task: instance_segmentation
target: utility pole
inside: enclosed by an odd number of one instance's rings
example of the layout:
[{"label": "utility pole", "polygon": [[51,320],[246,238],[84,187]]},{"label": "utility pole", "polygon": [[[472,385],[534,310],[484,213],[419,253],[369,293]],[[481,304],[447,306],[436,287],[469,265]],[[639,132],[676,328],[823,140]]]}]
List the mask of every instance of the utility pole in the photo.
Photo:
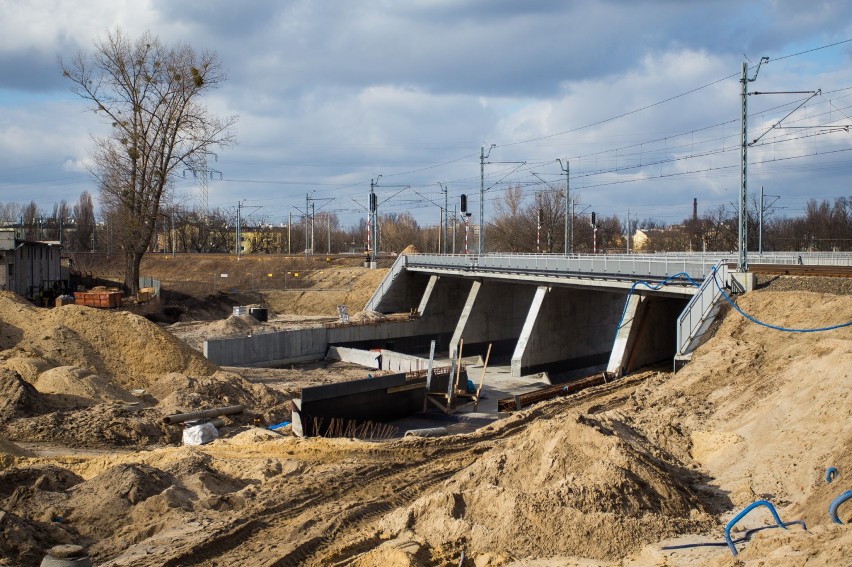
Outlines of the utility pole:
[{"label": "utility pole", "polygon": [[288,255],[292,255],[291,243],[291,239],[292,217],[292,211],[288,211]]},{"label": "utility pole", "polygon": [[[490,155],[491,150],[495,148],[497,144],[492,144],[489,149],[487,154],[485,153],[484,146],[481,147],[480,164],[481,174],[480,178],[481,182],[480,188],[479,217],[478,221],[479,225],[478,255],[482,256],[484,249],[485,234],[484,217],[484,167],[485,161]],[[466,219],[465,224],[467,228],[468,224]]]},{"label": "utility pole", "polygon": [[756,80],[761,65],[769,60],[768,57],[762,57],[752,78],[748,78],[748,66],[747,62],[742,62],[741,89],[741,145],[740,160],[741,178],[738,227],[738,251],[737,272],[746,272],[748,268],[747,253],[747,149],[748,145],[747,130],[747,100],[748,94],[747,89],[748,83]]},{"label": "utility pole", "polygon": [[559,158],[557,159],[563,172],[565,173],[566,179],[565,204],[565,233],[564,237],[565,245],[565,255],[573,254],[573,214],[569,217],[570,189],[570,183],[569,176],[570,166],[567,157],[564,166]]},{"label": "utility pole", "polygon": [[456,254],[456,240],[457,218],[457,207],[455,204],[452,219],[453,219],[452,240],[452,254]]},{"label": "utility pole", "polygon": [[449,225],[448,202],[448,190],[440,181],[438,183],[444,195],[445,199],[445,203],[443,211],[443,231],[444,235],[443,244],[443,253],[446,254],[447,252],[447,243],[449,234],[449,230],[448,223]]},{"label": "utility pole", "polygon": [[597,232],[596,213],[592,211],[591,216],[591,222],[593,229],[593,254],[597,254],[596,236]]},{"label": "utility pole", "polygon": [[542,210],[540,207],[538,210],[537,222],[536,245],[536,252],[539,253],[541,252],[540,243],[540,237],[542,221]]},{"label": "utility pole", "polygon": [[305,256],[307,260],[309,253],[309,226],[308,228],[310,213],[310,193],[306,193],[305,223]]},{"label": "utility pole", "polygon": [[241,251],[242,247],[241,242],[241,210],[242,202],[238,201],[237,208],[237,214],[236,231],[235,244],[237,259],[239,260],[241,256]]},{"label": "utility pole", "polygon": [[626,253],[629,254],[630,252],[630,212],[628,208],[627,213],[627,219],[625,231],[626,237]]},{"label": "utility pole", "polygon": [[370,249],[370,256],[371,268],[375,266],[378,244],[377,213],[377,198],[375,193],[375,189],[378,185],[378,180],[382,177],[379,174],[375,180],[371,179],[369,203],[370,219],[371,217],[370,228],[370,239],[368,242]]},{"label": "utility pole", "polygon": [[762,244],[763,220],[764,212],[764,188],[762,185],[761,188],[759,203],[758,235],[758,252],[759,256],[762,256],[763,249]]},{"label": "utility pole", "polygon": [[[315,253],[315,215],[316,211],[315,204],[316,201],[324,201],[324,205],[321,205],[320,209],[335,199],[336,198],[315,198],[310,196],[312,192],[310,193],[306,193],[306,207],[305,211],[306,219],[305,228],[306,258],[309,250],[311,255]],[[308,221],[310,221],[310,234],[309,236]],[[330,246],[330,236],[329,238],[329,248]],[[329,235],[330,233],[330,224],[329,226]],[[308,239],[310,235],[310,241]]]}]

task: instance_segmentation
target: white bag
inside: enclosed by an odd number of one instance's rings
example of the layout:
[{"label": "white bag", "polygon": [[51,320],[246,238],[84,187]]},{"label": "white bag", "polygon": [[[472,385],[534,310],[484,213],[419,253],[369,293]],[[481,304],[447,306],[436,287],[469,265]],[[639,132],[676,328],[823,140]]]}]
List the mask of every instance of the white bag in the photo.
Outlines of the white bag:
[{"label": "white bag", "polygon": [[210,442],[218,438],[218,431],[214,425],[210,422],[188,427],[186,427],[183,432],[183,445],[202,445]]}]

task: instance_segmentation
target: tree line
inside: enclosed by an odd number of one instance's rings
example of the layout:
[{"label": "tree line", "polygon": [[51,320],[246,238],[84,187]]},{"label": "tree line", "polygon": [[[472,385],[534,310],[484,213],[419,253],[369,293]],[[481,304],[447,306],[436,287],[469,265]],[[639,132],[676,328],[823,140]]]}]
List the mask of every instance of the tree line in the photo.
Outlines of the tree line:
[{"label": "tree line", "polygon": [[[59,202],[48,210],[39,209],[35,203],[0,203],[0,226],[16,228],[22,239],[62,241],[64,251],[76,252],[120,253],[120,234],[116,228],[124,217],[106,208],[97,216],[91,195],[85,190],[76,203]],[[833,200],[809,200],[801,217],[779,216],[776,209],[766,209],[761,223],[758,203],[753,201],[748,211],[749,251],[852,251],[852,197],[838,197]],[[557,190],[526,195],[520,186],[509,187],[496,203],[493,219],[486,224],[486,252],[559,253],[565,252],[566,218],[564,192]],[[310,217],[294,217],[292,223],[275,222],[259,214],[240,218],[240,254],[363,254],[367,248],[367,218],[344,228],[335,212],[319,212]],[[164,205],[155,219],[145,251],[151,253],[237,253],[237,215],[234,209],[215,208],[204,212],[192,208]],[[670,225],[652,218],[630,218],[629,231],[632,239],[640,229],[648,236],[643,252],[726,251],[737,249],[738,213],[731,207],[719,207]],[[465,226],[463,216],[445,226],[419,224],[410,212],[384,214],[378,213],[379,252],[398,253],[410,245],[422,252],[464,253]],[[590,208],[573,204],[569,209],[568,249],[578,253],[622,253],[627,251],[627,219],[616,215],[596,217],[593,226]],[[476,226],[468,225],[468,249],[477,249]],[[630,250],[638,251],[635,241]]]}]

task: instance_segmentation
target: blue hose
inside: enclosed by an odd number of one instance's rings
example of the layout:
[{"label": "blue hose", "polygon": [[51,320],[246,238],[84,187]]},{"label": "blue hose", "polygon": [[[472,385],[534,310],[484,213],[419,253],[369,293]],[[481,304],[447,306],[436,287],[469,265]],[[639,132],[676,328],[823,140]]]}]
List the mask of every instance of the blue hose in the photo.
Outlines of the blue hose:
[{"label": "blue hose", "polygon": [[614,346],[618,336],[618,331],[622,326],[629,304],[629,302],[637,286],[642,285],[653,291],[657,291],[667,284],[669,282],[676,279],[685,279],[692,285],[697,288],[700,287],[686,272],[680,272],[668,277],[658,284],[654,284],[644,281],[637,281],[632,284],[627,295],[622,313],[616,328],[616,332],[613,341]]},{"label": "blue hose", "polygon": [[825,477],[826,483],[830,483],[837,477],[839,473],[835,467],[829,467],[826,471]]},{"label": "blue hose", "polygon": [[830,505],[829,510],[829,515],[833,522],[842,525],[843,523],[839,518],[837,514],[837,510],[839,506],[852,497],[852,491],[847,490],[834,499]]},{"label": "blue hose", "polygon": [[[777,526],[786,529],[786,525],[782,522],[773,505],[769,502],[765,500],[758,500],[749,505],[732,519],[729,521],[724,530],[724,538],[730,550],[735,557],[738,553],[734,544],[730,536],[730,531],[733,526],[753,509],[759,506],[764,506],[768,508],[773,517],[776,522]],[[852,496],[852,492],[850,492],[850,496]]]},{"label": "blue hose", "polygon": [[721,294],[732,308],[748,320],[756,324],[772,329],[785,332],[798,333],[807,333],[828,331],[850,326],[852,326],[852,321],[831,326],[826,327],[806,329],[796,328],[787,328],[762,322],[742,311],[731,298],[727,295],[716,277],[715,267],[712,272],[712,276]]}]

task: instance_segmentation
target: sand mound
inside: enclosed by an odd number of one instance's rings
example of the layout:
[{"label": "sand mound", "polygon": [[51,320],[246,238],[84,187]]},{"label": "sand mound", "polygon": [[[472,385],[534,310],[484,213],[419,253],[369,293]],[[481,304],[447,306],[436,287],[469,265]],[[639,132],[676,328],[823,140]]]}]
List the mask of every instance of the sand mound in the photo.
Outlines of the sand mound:
[{"label": "sand mound", "polygon": [[142,447],[167,443],[179,443],[181,431],[162,424],[162,413],[153,409],[140,409],[122,404],[101,403],[79,410],[63,410],[9,422],[2,431],[9,439],[17,441],[58,443],[72,447]]},{"label": "sand mound", "polygon": [[[771,497],[776,504],[807,503],[813,491],[824,486],[823,475],[825,468],[839,462],[852,464],[846,457],[852,447],[852,424],[839,417],[849,413],[848,393],[852,387],[852,327],[817,333],[785,333],[756,325],[730,310],[713,338],[697,351],[691,363],[664,384],[648,384],[637,393],[633,401],[641,427],[650,437],[658,437],[663,444],[677,445],[729,491],[734,506],[744,506],[763,494]],[[849,297],[811,293],[757,292],[742,296],[737,303],[748,313],[756,313],[766,322],[787,327],[812,328],[852,321],[852,302]],[[814,503],[814,518],[822,517],[828,506]],[[676,424],[681,440],[666,431],[668,424]]]},{"label": "sand mound", "polygon": [[[611,419],[599,420],[571,413],[548,420],[532,421],[526,429],[497,448],[484,454],[478,462],[452,478],[443,489],[420,499],[407,508],[390,515],[383,522],[385,529],[395,536],[411,530],[435,548],[451,548],[463,540],[465,549],[472,554],[499,553],[520,556],[576,555],[600,559],[612,559],[678,531],[710,525],[711,519],[692,490],[693,475],[675,465],[649,456],[650,445],[624,424]],[[591,533],[598,535],[593,539],[584,536]]]},{"label": "sand mound", "polygon": [[290,413],[288,407],[290,397],[265,385],[251,383],[236,374],[224,371],[220,371],[211,376],[203,377],[194,377],[173,373],[164,376],[150,388],[149,393],[160,401],[157,409],[166,414],[188,412],[238,404],[246,406],[246,411],[242,414],[227,416],[227,419],[240,423],[247,423],[255,416],[259,416],[267,423],[277,423],[289,417]]},{"label": "sand mound", "polygon": [[0,499],[5,499],[12,495],[19,487],[30,486],[38,490],[53,492],[62,492],[82,482],[82,478],[68,470],[54,465],[43,465],[32,467],[24,467],[0,472]]},{"label": "sand mound", "polygon": [[212,322],[205,326],[205,331],[208,335],[215,336],[227,336],[243,334],[253,331],[258,326],[262,323],[250,315],[232,315],[223,320]]},{"label": "sand mound", "polygon": [[413,245],[408,245],[399,253],[402,254],[417,254],[418,252],[417,248]]},{"label": "sand mound", "polygon": [[41,394],[54,394],[52,401],[54,405],[90,405],[98,402],[121,401],[132,403],[138,401],[135,397],[108,378],[93,374],[89,370],[73,366],[61,366],[45,371],[39,376],[34,385]]},{"label": "sand mound", "polygon": [[48,410],[49,406],[39,392],[31,385],[23,380],[17,373],[4,369],[0,369],[0,424],[18,417],[24,417],[40,413]]},{"label": "sand mound", "polygon": [[50,362],[39,357],[31,356],[10,356],[9,358],[0,362],[0,368],[6,368],[19,374],[22,379],[30,383],[34,383],[40,374],[54,366]]},{"label": "sand mound", "polygon": [[116,312],[69,305],[49,310],[38,309],[23,303],[16,296],[5,293],[0,295],[0,323],[20,329],[19,337],[13,345],[14,351],[8,358],[32,356],[43,359],[53,366],[75,366],[88,368],[95,374],[111,376],[124,388],[143,388],[160,375],[175,371],[201,375],[212,374],[216,369],[202,356],[154,324],[141,317],[125,312]]},{"label": "sand mound", "polygon": [[117,465],[89,480],[78,485],[68,492],[70,496],[67,504],[71,511],[67,517],[69,522],[86,526],[89,537],[107,537],[119,526],[128,522],[127,513],[132,507],[162,492],[174,484],[176,480],[173,476],[148,465],[131,463]]},{"label": "sand mound", "polygon": [[74,542],[73,535],[64,530],[57,524],[49,520],[45,522],[36,522],[29,518],[3,510],[0,514],[0,565],[18,566],[25,565],[39,565],[45,555],[45,551],[59,542],[68,543]]},{"label": "sand mound", "polygon": [[379,321],[387,319],[387,316],[381,313],[374,311],[360,311],[350,316],[350,322],[368,322]]},{"label": "sand mound", "polygon": [[267,290],[259,292],[271,312],[282,315],[294,314],[299,315],[316,315],[337,316],[337,305],[346,305],[351,313],[363,308],[365,304],[387,272],[387,269],[366,270],[362,269],[329,269],[316,271],[310,275],[312,289]]}]

